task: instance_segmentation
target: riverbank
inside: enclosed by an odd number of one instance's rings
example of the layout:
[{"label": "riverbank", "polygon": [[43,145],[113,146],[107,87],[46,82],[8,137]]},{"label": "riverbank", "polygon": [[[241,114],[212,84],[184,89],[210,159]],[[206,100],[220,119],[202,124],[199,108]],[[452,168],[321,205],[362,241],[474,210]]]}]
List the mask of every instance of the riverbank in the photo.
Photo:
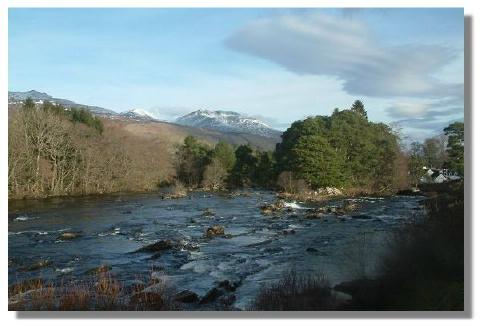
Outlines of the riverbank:
[{"label": "riverbank", "polygon": [[377,278],[360,277],[331,286],[327,280],[320,275],[311,275],[298,276],[293,272],[288,273],[278,282],[262,288],[253,306],[253,310],[419,310],[445,310],[460,311],[464,310],[464,264],[463,260],[464,240],[464,198],[462,181],[445,184],[427,184],[421,186],[421,191],[429,197],[423,201],[426,212],[426,219],[418,219],[398,230],[390,241],[388,251],[380,262],[380,272]]},{"label": "riverbank", "polygon": [[296,201],[308,203],[315,203],[320,204],[326,201],[338,199],[339,200],[357,197],[386,197],[396,195],[410,195],[414,196],[423,194],[415,188],[395,190],[374,190],[370,188],[347,188],[325,187],[314,191],[305,191],[296,193],[278,192],[277,196],[281,199],[288,201]]}]

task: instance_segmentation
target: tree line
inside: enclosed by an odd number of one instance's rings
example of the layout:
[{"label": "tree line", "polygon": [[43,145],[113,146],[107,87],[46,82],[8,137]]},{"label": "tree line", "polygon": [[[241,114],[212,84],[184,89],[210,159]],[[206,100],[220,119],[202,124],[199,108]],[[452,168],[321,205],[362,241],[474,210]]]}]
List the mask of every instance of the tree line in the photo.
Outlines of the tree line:
[{"label": "tree line", "polygon": [[400,141],[400,134],[385,124],[370,122],[363,102],[356,100],[349,109],[335,109],[331,115],[309,117],[304,120],[294,122],[282,135],[282,141],[278,143],[274,152],[266,152],[257,150],[248,145],[242,145],[234,149],[231,145],[221,142],[213,147],[202,143],[192,137],[187,137],[177,152],[177,176],[181,182],[190,187],[202,187],[210,189],[216,189],[251,186],[274,188],[278,188],[291,193],[297,193],[329,186],[362,192],[387,193],[418,183],[419,178],[424,174],[423,166],[450,168],[463,175],[463,123],[454,123],[445,128],[443,137],[425,139],[423,144],[416,142],[411,145],[409,150],[405,151]]},{"label": "tree line", "polygon": [[329,186],[383,190],[394,188],[400,178],[398,169],[401,153],[397,135],[387,125],[369,122],[364,105],[357,100],[350,109],[342,110],[336,109],[331,116],[318,116],[295,122],[283,133],[281,143],[277,144],[274,152],[264,152],[256,150],[248,145],[242,145],[235,149],[224,143],[218,143],[214,149],[200,143],[192,137],[187,137],[177,153],[178,162],[177,175],[186,185],[218,188],[251,186],[270,187],[279,186],[285,190],[298,191]]},{"label": "tree line", "polygon": [[165,141],[146,141],[115,127],[115,123],[109,120],[102,120],[83,108],[68,108],[47,102],[37,106],[28,98],[20,109],[9,113],[9,144],[8,177],[10,198],[107,193],[121,191],[151,191],[160,186],[178,181],[190,188],[201,188],[212,190],[247,187],[276,188],[291,193],[298,193],[329,186],[367,193],[391,192],[417,183],[424,166],[449,168],[463,174],[463,123],[454,123],[445,128],[444,137],[427,139],[423,144],[413,143],[407,152],[401,146],[398,133],[385,124],[371,122],[362,102],[357,100],[346,110],[335,109],[331,115],[316,116],[295,122],[283,133],[281,142],[277,144],[275,151],[263,151],[246,144],[236,147],[221,141],[214,145],[208,144],[189,136],[185,138],[183,143],[175,147]]}]

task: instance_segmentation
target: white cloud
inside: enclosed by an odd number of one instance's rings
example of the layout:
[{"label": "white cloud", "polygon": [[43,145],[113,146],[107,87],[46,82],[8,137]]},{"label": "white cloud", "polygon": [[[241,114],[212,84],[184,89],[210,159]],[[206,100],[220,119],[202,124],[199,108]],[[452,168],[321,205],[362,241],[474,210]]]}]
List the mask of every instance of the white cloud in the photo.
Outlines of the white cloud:
[{"label": "white cloud", "polygon": [[428,103],[410,102],[400,102],[387,109],[389,110],[391,116],[396,117],[417,117],[422,116],[426,113],[428,109]]},{"label": "white cloud", "polygon": [[315,14],[275,16],[257,20],[246,25],[226,40],[226,45],[232,49],[269,60],[278,64],[293,72],[300,74],[327,75],[336,77],[343,81],[343,88],[348,94],[378,97],[406,96],[413,97],[433,97],[448,94],[451,88],[459,88],[458,84],[444,83],[434,77],[434,73],[452,61],[458,54],[455,49],[441,45],[417,45],[413,44],[394,47],[383,47],[366,24],[361,21],[343,16],[331,16],[320,13]]}]

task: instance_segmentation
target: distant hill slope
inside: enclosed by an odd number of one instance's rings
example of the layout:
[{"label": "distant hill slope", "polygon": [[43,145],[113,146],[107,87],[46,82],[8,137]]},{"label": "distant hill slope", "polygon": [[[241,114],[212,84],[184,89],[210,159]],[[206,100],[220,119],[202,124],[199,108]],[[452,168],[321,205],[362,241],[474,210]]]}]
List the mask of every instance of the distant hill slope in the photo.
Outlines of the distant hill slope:
[{"label": "distant hill slope", "polygon": [[230,111],[220,111],[198,110],[178,118],[175,122],[182,125],[201,128],[230,133],[235,133],[250,134],[274,138],[278,138],[281,132],[273,129],[264,122],[258,119],[242,115],[236,112]]},{"label": "distant hill slope", "polygon": [[154,139],[158,138],[173,144],[181,143],[186,136],[191,135],[206,143],[214,144],[221,140],[234,145],[248,144],[260,150],[274,150],[276,144],[280,139],[244,133],[228,133],[180,125],[166,122],[147,122],[121,121],[109,120],[114,124],[138,137],[142,137],[150,139]]},{"label": "distant hill slope", "polygon": [[[68,108],[77,107],[82,107],[103,118],[105,123],[113,127],[117,127],[123,129],[140,137],[145,137],[151,139],[160,139],[169,143],[176,144],[182,142],[184,138],[189,135],[194,136],[207,143],[213,144],[221,140],[234,145],[248,144],[261,150],[274,150],[276,143],[280,142],[280,132],[272,129],[273,133],[256,134],[254,129],[249,130],[247,129],[237,131],[225,129],[223,131],[219,130],[188,126],[160,121],[151,116],[148,112],[140,109],[136,109],[120,113],[104,108],[93,106],[82,105],[66,99],[55,98],[45,93],[32,90],[27,92],[9,92],[9,110],[14,110],[24,101],[29,97],[37,103],[42,103],[45,101],[63,105]],[[254,122],[252,126],[256,126]]]},{"label": "distant hill slope", "polygon": [[44,101],[48,101],[56,104],[60,104],[68,108],[77,107],[84,107],[89,110],[93,113],[106,117],[114,116],[118,115],[115,111],[101,107],[85,105],[76,103],[70,100],[58,98],[54,98],[46,93],[35,91],[37,90],[31,90],[26,92],[8,92],[8,98],[9,104],[18,104],[24,101],[28,98],[31,98],[34,102],[39,103],[43,103]]}]

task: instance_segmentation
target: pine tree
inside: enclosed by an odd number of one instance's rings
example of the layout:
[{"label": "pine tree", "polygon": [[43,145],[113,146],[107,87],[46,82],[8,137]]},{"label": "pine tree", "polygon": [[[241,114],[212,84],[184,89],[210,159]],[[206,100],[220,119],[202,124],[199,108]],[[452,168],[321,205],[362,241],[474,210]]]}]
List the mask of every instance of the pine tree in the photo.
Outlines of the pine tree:
[{"label": "pine tree", "polygon": [[364,105],[361,100],[356,100],[352,105],[350,110],[354,112],[358,113],[364,117],[366,119],[368,119],[367,112],[365,109]]}]

